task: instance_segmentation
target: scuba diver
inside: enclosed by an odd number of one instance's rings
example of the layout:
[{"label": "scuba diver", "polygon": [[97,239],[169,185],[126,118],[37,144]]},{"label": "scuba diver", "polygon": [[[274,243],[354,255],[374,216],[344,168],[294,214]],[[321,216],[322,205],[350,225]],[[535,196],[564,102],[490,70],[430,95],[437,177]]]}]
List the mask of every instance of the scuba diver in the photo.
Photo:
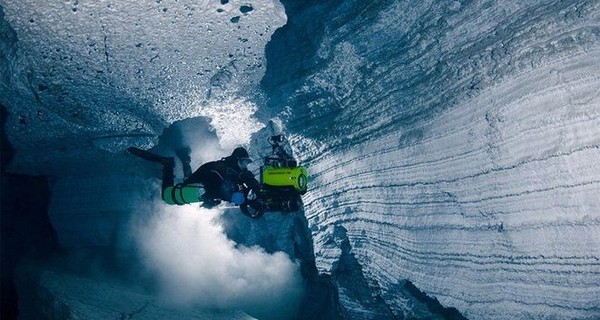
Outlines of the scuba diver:
[{"label": "scuba diver", "polygon": [[[236,186],[244,184],[248,189],[259,188],[259,183],[251,172],[246,167],[252,162],[245,148],[241,147],[237,147],[230,156],[221,159],[217,161],[208,162],[199,167],[197,170],[184,180],[183,185],[200,183],[204,186],[205,192],[202,198],[205,207],[212,207],[219,204],[221,200],[229,201],[239,205],[244,200],[243,196],[237,192]],[[184,172],[191,172],[185,166],[189,167],[189,161],[183,162],[184,164]],[[179,157],[184,157],[177,152]]]},{"label": "scuba diver", "polygon": [[176,157],[181,160],[183,171],[183,182],[175,184],[174,179],[174,173],[175,161],[174,157],[163,157],[135,147],[127,148],[130,153],[143,159],[158,163],[163,164],[162,191],[162,200],[169,205],[183,205],[202,202],[201,206],[211,208],[224,201],[238,205],[241,213],[256,220],[261,217],[267,212],[292,212],[300,210],[303,204],[302,197],[308,190],[308,173],[306,168],[300,165],[292,155],[292,150],[289,142],[283,133],[283,128],[280,121],[271,120],[268,125],[271,134],[267,141],[271,147],[271,153],[263,156],[263,161],[259,168],[259,182],[247,168],[248,164],[252,162],[246,149],[242,147],[238,147],[228,156],[216,161],[207,162],[193,172],[190,165],[191,161],[191,151],[188,147],[175,150]]},{"label": "scuba diver", "polygon": [[[247,189],[260,188],[260,184],[246,167],[252,162],[246,149],[242,147],[235,148],[231,155],[218,160],[205,163],[192,173],[190,165],[191,160],[189,147],[176,150],[176,155],[182,161],[184,176],[183,183],[175,185],[173,172],[175,163],[173,157],[163,157],[135,147],[131,147],[127,150],[134,155],[146,160],[163,164],[162,191],[162,199],[169,204],[187,204],[191,193],[203,202],[202,207],[211,208],[219,204],[223,200],[239,205],[246,199],[239,187],[243,185]],[[201,189],[205,190],[200,196]]]}]

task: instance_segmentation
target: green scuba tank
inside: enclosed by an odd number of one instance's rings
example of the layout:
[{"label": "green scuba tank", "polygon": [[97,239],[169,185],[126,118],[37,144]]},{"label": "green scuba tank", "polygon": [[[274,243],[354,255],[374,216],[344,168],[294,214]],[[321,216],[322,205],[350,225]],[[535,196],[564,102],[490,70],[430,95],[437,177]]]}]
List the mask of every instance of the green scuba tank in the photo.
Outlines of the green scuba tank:
[{"label": "green scuba tank", "polygon": [[165,202],[170,205],[182,205],[192,203],[200,202],[204,191],[202,185],[192,184],[187,185],[179,184],[177,185],[168,187],[164,189],[162,193],[162,197]]}]

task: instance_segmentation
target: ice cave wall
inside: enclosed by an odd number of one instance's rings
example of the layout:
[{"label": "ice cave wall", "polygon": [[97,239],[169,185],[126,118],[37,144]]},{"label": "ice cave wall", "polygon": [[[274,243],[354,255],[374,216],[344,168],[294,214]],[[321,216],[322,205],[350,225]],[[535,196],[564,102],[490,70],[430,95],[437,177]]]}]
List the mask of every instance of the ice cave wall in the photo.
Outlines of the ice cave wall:
[{"label": "ice cave wall", "polygon": [[[600,314],[600,213],[598,160],[600,141],[599,63],[600,59],[600,5],[595,1],[452,1],[284,1],[288,24],[276,32],[267,46],[266,73],[261,83],[269,102],[258,115],[279,115],[286,120],[296,153],[312,172],[311,189],[304,199],[320,271],[339,275],[344,261],[355,259],[364,278],[392,312],[403,315],[413,302],[398,294],[407,279],[446,306],[453,306],[469,318],[598,318]],[[131,144],[151,146],[167,123],[188,117],[211,116],[219,129],[237,119],[220,116],[238,114],[248,118],[256,108],[240,97],[251,95],[265,68],[261,50],[272,32],[286,21],[277,2],[252,1],[253,12],[242,13],[237,1],[121,2],[41,2],[37,1],[2,1],[1,102],[9,108],[8,134],[18,151],[10,170],[32,174],[63,174],[52,186],[58,191],[53,206],[73,200],[69,192],[78,187],[88,198],[80,199],[94,215],[78,217],[89,224],[67,224],[78,211],[62,216],[62,240],[72,244],[109,243],[121,210],[130,211],[130,202],[116,203],[115,199],[129,199],[126,175],[152,176],[123,158],[122,149]],[[346,283],[338,283],[342,302],[347,309],[357,305]],[[104,197],[111,199],[106,207],[92,206]]]},{"label": "ice cave wall", "polygon": [[[262,82],[273,110],[289,111],[288,126],[295,135],[294,145],[313,176],[311,191],[305,197],[305,207],[313,233],[318,266],[322,272],[336,274],[344,251],[339,236],[340,226],[365,274],[396,314],[403,314],[408,302],[396,293],[406,278],[422,290],[473,319],[577,318],[590,320],[600,317],[600,81],[600,4],[596,1],[353,1],[305,2],[285,1],[289,24],[276,32],[267,47],[267,72]],[[340,289],[341,300],[353,303]]]}]

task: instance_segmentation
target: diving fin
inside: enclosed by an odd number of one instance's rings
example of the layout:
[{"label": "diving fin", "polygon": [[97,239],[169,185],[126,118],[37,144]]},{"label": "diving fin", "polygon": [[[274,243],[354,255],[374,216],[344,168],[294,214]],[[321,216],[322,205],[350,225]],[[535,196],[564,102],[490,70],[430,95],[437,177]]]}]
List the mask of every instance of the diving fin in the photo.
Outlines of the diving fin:
[{"label": "diving fin", "polygon": [[183,147],[175,150],[175,153],[180,160],[182,164],[182,165],[184,180],[188,178],[188,177],[192,175],[191,162],[191,149],[187,147]]},{"label": "diving fin", "polygon": [[153,162],[159,163],[165,166],[174,166],[174,159],[171,157],[166,157],[160,156],[145,150],[134,147],[129,147],[127,150],[132,154],[145,160]]}]

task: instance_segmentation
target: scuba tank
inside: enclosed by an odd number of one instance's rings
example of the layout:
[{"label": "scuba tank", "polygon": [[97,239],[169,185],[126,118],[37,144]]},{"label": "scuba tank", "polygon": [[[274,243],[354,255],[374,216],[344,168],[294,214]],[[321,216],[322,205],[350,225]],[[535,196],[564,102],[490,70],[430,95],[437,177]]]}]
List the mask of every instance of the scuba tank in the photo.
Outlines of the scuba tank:
[{"label": "scuba tank", "polygon": [[187,185],[181,184],[176,184],[178,185],[166,187],[162,192],[162,198],[167,204],[172,205],[181,205],[199,202],[203,201],[202,200],[202,196],[204,193],[204,189],[202,185],[196,184],[191,184]]}]

